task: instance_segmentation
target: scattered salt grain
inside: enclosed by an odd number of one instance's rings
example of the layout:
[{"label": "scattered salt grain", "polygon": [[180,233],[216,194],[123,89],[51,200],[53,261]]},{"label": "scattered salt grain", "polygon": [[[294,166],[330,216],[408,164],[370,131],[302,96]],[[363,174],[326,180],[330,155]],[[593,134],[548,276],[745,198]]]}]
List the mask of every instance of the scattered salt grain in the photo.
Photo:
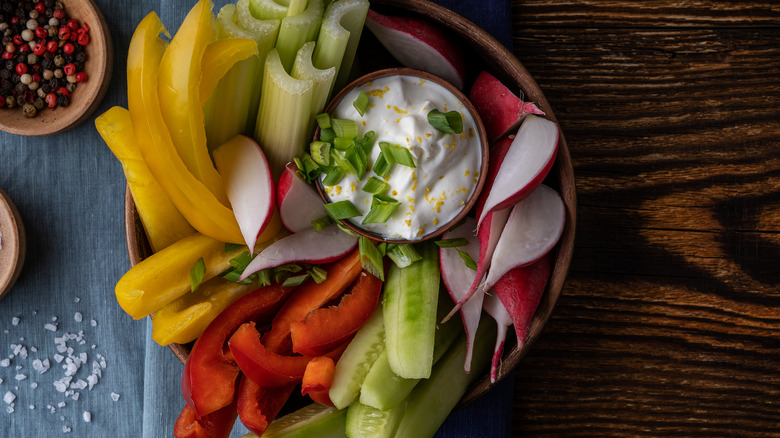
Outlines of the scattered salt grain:
[{"label": "scattered salt grain", "polygon": [[97,325],[97,321],[93,319],[91,321],[91,325],[92,327],[96,327]]},{"label": "scattered salt grain", "polygon": [[80,395],[80,393],[75,391],[71,397],[74,401],[77,401],[79,399]]},{"label": "scattered salt grain", "polygon": [[35,406],[31,404],[30,406],[29,404],[29,409],[31,410],[35,409]]},{"label": "scattered salt grain", "polygon": [[115,402],[119,401],[120,395],[114,392],[113,391],[110,395],[112,400]]},{"label": "scattered salt grain", "polygon": [[66,403],[64,402],[60,402],[56,405],[60,408],[62,408],[66,406]]},{"label": "scattered salt grain", "polygon": [[76,312],[74,315],[74,320],[77,322],[82,322],[83,317],[81,313],[80,312]]},{"label": "scattered salt grain", "polygon": [[59,354],[54,354],[53,358],[57,363],[61,363],[64,358],[65,357]]},{"label": "scattered salt grain", "polygon": [[13,317],[11,321],[11,323],[13,326],[17,326],[19,324],[20,320],[20,318],[18,317]]},{"label": "scattered salt grain", "polygon": [[57,324],[51,323],[47,323],[44,327],[45,329],[53,332],[57,330]]},{"label": "scattered salt grain", "polygon": [[7,406],[6,408],[6,412],[9,413],[9,414],[14,412],[14,407],[12,406]]},{"label": "scattered salt grain", "polygon": [[62,429],[63,433],[69,433],[71,432],[71,428],[66,425],[63,425]]},{"label": "scattered salt grain", "polygon": [[82,415],[83,421],[87,423],[90,423],[91,421],[91,413],[88,411],[84,411]]},{"label": "scattered salt grain", "polygon": [[[16,399],[16,395],[9,391],[7,391],[4,396],[3,399],[3,400],[6,404],[10,404]],[[113,393],[112,396],[113,398]]]},{"label": "scattered salt grain", "polygon": [[30,384],[30,388],[35,389],[36,389],[38,385],[37,382],[31,382]]},{"label": "scattered salt grain", "polygon": [[36,359],[32,362],[32,366],[34,370],[41,374],[42,374],[49,370],[50,366],[50,363],[48,359],[44,359],[42,362],[40,359]]},{"label": "scattered salt grain", "polygon": [[0,361],[0,367],[6,367],[10,366],[10,359],[6,358],[5,358],[1,360]]},{"label": "scattered salt grain", "polygon": [[74,300],[75,303],[77,303],[81,300],[80,299],[79,297],[75,297]]},{"label": "scattered salt grain", "polygon": [[27,377],[27,375],[23,374],[16,374],[15,378],[17,381],[21,381],[26,379]]}]

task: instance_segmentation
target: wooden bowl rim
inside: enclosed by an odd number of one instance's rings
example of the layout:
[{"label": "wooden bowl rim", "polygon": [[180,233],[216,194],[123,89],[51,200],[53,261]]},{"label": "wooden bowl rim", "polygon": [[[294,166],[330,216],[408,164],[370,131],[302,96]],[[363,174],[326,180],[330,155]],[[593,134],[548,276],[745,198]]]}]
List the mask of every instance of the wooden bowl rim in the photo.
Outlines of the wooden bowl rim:
[{"label": "wooden bowl rim", "polygon": [[[474,120],[479,142],[481,161],[478,179],[472,194],[456,216],[449,221],[439,226],[436,230],[425,235],[418,239],[409,240],[389,238],[363,228],[348,220],[341,220],[340,223],[358,235],[364,236],[374,241],[401,244],[422,242],[436,238],[461,221],[472,209],[476,203],[486,180],[489,160],[489,146],[485,126],[475,108],[466,95],[451,83],[440,77],[430,73],[406,67],[394,67],[374,71],[361,76],[348,84],[333,97],[324,110],[327,113],[331,113],[351,91],[358,87],[383,78],[394,76],[406,76],[419,78],[436,83],[451,92],[456,98],[462,102]],[[331,201],[325,192],[320,180],[318,177],[315,186],[320,196],[326,204]],[[319,138],[320,127],[316,127],[314,136],[315,140]]]},{"label": "wooden bowl rim", "polygon": [[[564,135],[560,132],[558,150],[553,168],[545,181],[554,178],[557,183],[556,189],[560,193],[566,207],[566,220],[563,233],[556,247],[555,264],[541,301],[533,318],[527,339],[519,349],[516,344],[506,345],[495,383],[491,382],[488,373],[473,384],[458,404],[456,410],[471,403],[515,371],[520,361],[528,352],[540,335],[543,328],[550,318],[565,283],[573,252],[576,223],[576,187],[570,154]],[[526,99],[535,102],[546,114],[546,118],[559,124],[552,109],[536,81],[513,54],[489,33],[472,22],[442,6],[423,0],[372,0],[372,4],[401,10],[405,13],[420,16],[433,21],[468,40],[473,47],[481,49],[480,58],[491,60],[492,64],[485,69],[496,75],[514,92],[523,92]],[[125,202],[126,236],[129,258],[133,266],[150,253],[148,247],[140,221],[137,216],[130,191],[126,189]],[[173,344],[168,347],[180,361],[185,362],[189,352],[190,345]],[[508,341],[515,336],[510,329]]]},{"label": "wooden bowl rim", "polygon": [[[0,187],[0,230],[6,231],[1,237],[2,250],[0,250],[0,262],[5,261],[8,265],[4,264],[0,265],[0,299],[2,299],[13,287],[20,275],[23,267],[26,255],[26,236],[23,222],[17,208],[7,193]],[[4,230],[3,221],[7,221],[8,228]],[[10,235],[6,234],[10,229]]]},{"label": "wooden bowl rim", "polygon": [[89,56],[84,69],[89,75],[89,80],[78,85],[74,93],[74,98],[69,106],[52,110],[45,108],[34,118],[26,118],[19,108],[0,110],[0,130],[13,134],[33,137],[55,135],[73,129],[88,119],[100,104],[108,89],[113,69],[113,47],[110,31],[104,16],[93,0],[69,0],[65,6],[67,12],[70,16],[90,25],[90,42],[87,48]]}]

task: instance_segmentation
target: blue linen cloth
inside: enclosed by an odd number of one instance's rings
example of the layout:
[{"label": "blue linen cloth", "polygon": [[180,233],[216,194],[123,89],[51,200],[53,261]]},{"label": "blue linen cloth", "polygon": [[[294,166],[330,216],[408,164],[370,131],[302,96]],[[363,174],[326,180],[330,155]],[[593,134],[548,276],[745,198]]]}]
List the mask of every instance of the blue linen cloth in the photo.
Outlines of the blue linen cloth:
[{"label": "blue linen cloth", "polygon": [[[127,48],[135,26],[153,9],[170,29],[177,29],[193,1],[95,0],[106,18],[112,33],[115,57],[113,78],[107,95],[94,115],[79,127],[59,135],[39,138],[17,136],[0,132],[0,185],[10,196],[20,211],[27,235],[27,256],[19,281],[0,303],[0,411],[3,437],[40,437],[61,434],[82,437],[172,437],[173,423],[184,404],[179,387],[182,365],[169,350],[152,342],[150,320],[135,321],[121,310],[114,297],[114,285],[129,267],[124,234],[123,200],[125,182],[121,167],[94,129],[94,117],[114,105],[127,106],[125,75]],[[508,378],[482,399],[451,415],[436,437],[509,437],[513,378]],[[439,0],[441,4],[470,18],[511,48],[511,26],[508,0],[493,0],[478,2]],[[231,436],[240,437],[246,431],[239,421]],[[215,10],[226,2],[217,0]]]}]

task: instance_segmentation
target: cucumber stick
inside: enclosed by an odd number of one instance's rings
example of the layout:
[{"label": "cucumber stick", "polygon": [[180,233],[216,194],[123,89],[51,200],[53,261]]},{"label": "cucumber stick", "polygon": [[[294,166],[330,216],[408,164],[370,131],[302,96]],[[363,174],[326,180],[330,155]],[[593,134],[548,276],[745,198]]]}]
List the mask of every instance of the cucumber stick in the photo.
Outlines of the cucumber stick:
[{"label": "cucumber stick", "polygon": [[433,436],[473,381],[483,376],[491,361],[496,333],[496,325],[491,318],[482,318],[475,340],[471,372],[467,374],[464,370],[464,364],[466,353],[466,339],[465,334],[458,339],[436,365],[430,378],[419,382],[407,399],[406,409],[396,432],[396,437],[411,438],[429,438]]},{"label": "cucumber stick", "polygon": [[337,409],[343,409],[350,405],[357,398],[364,379],[371,367],[385,347],[384,342],[385,332],[383,322],[383,311],[378,305],[374,313],[355,335],[336,364],[332,383],[329,394],[331,400]]},{"label": "cucumber stick", "polygon": [[[363,382],[360,394],[360,402],[379,410],[387,410],[397,405],[407,397],[420,379],[405,379],[398,376],[391,370],[386,351],[379,356]],[[453,318],[441,325],[436,330],[433,353],[433,360],[434,366],[463,332],[463,326],[459,318]],[[440,300],[437,322],[441,320],[449,310],[444,304],[447,300]]]},{"label": "cucumber stick", "polygon": [[388,410],[379,410],[363,404],[356,400],[351,404],[347,410],[346,419],[346,433],[349,438],[391,438],[393,437],[403,415],[405,407],[404,403],[399,404]]},{"label": "cucumber stick", "polygon": [[[265,438],[346,438],[345,431],[346,411],[313,403],[273,421],[262,435]],[[248,433],[241,438],[257,438],[256,434]]]},{"label": "cucumber stick", "polygon": [[402,269],[391,263],[386,278],[383,305],[387,355],[390,366],[394,373],[401,377],[409,379],[428,378],[431,374],[436,323],[440,276],[437,247],[429,242],[424,242],[417,247],[422,259]]}]

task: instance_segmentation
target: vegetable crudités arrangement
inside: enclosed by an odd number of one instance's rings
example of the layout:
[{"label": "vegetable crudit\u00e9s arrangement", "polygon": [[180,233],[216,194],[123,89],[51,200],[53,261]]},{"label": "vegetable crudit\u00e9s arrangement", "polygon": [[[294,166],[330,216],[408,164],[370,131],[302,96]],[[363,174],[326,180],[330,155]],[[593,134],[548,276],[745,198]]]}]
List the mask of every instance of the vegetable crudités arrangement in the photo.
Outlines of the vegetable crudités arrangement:
[{"label": "vegetable crudit\u00e9s arrangement", "polygon": [[[532,103],[524,102],[486,71],[467,84],[463,57],[446,33],[431,23],[413,18],[379,15],[366,0],[292,0],[284,7],[271,0],[237,0],[214,13],[211,0],[196,2],[172,38],[153,11],[140,22],[130,42],[127,64],[128,108],[114,107],[97,117],[96,128],[123,166],[127,184],[153,254],[131,268],[116,284],[117,303],[136,320],[150,315],[156,343],[192,345],[182,375],[183,409],[173,428],[177,437],[228,437],[237,418],[255,435],[279,437],[305,436],[396,437],[432,436],[472,383],[487,371],[496,377],[508,328],[513,325],[521,346],[552,271],[554,249],[564,227],[565,207],[558,193],[542,183],[556,158],[559,129]],[[469,89],[476,116],[464,112],[456,101],[420,103],[425,116],[405,119],[417,103],[402,100],[382,101],[384,91],[399,84],[367,83],[343,101],[350,111],[323,112],[329,99],[349,82],[364,24],[400,64],[442,77],[460,89]],[[477,206],[462,220],[430,239],[420,220],[433,227],[448,198],[458,205],[473,191]],[[391,225],[391,237],[408,227],[409,243],[391,243],[354,234],[342,221],[359,218],[361,224]],[[390,139],[382,126],[369,123],[376,114],[417,135]],[[313,402],[275,420],[295,390]],[[474,152],[475,123],[483,121],[491,154]],[[422,174],[429,156],[441,155],[436,168],[449,170],[428,181]],[[443,160],[451,149],[467,157],[453,164]],[[418,77],[414,85],[419,99],[430,91]],[[479,160],[488,160],[486,175],[476,175]],[[314,186],[320,183],[331,201],[325,203]],[[355,196],[339,198],[339,189]],[[428,198],[419,204],[405,198]]]}]

